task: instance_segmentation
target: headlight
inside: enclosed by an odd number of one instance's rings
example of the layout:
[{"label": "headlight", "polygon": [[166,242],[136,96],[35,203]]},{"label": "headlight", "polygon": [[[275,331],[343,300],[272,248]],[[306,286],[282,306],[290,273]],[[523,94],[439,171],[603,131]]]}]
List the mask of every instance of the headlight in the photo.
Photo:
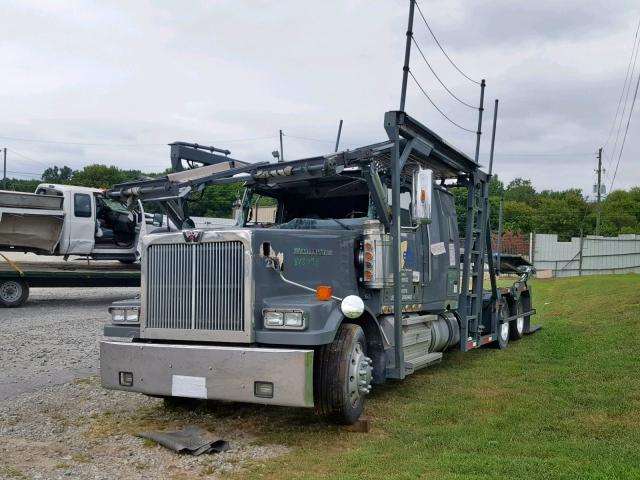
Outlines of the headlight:
[{"label": "headlight", "polygon": [[110,307],[109,310],[111,317],[112,323],[116,324],[119,323],[139,323],[139,308],[124,308]]},{"label": "headlight", "polygon": [[271,311],[265,311],[263,316],[264,318],[264,323],[265,327],[282,327],[284,323],[283,316],[283,312]]},{"label": "headlight", "polygon": [[264,310],[263,313],[264,324],[265,328],[296,329],[304,329],[304,315],[302,311],[294,310],[296,311],[272,310]]},{"label": "headlight", "polygon": [[299,328],[303,326],[303,317],[302,312],[284,312],[284,325],[287,327]]}]

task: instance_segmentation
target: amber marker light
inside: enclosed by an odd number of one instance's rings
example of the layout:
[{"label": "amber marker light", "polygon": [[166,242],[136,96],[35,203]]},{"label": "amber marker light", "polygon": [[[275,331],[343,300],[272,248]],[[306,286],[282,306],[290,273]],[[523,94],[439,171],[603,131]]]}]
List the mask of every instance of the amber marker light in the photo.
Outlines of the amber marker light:
[{"label": "amber marker light", "polygon": [[331,300],[333,293],[332,287],[328,286],[322,286],[322,285],[317,287],[316,292],[317,299],[321,301],[326,301]]}]

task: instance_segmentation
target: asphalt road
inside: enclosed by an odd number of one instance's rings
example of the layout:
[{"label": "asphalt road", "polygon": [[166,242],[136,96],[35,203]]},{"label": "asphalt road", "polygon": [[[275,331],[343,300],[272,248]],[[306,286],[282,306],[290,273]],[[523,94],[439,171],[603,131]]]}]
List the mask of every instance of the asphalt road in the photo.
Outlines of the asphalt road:
[{"label": "asphalt road", "polygon": [[32,289],[29,299],[22,307],[13,309],[0,307],[0,401],[12,398],[23,393],[36,391],[42,387],[65,383],[77,378],[93,375],[98,371],[99,342],[105,322],[109,321],[107,308],[113,301],[136,296],[139,288],[49,288],[45,289]]}]

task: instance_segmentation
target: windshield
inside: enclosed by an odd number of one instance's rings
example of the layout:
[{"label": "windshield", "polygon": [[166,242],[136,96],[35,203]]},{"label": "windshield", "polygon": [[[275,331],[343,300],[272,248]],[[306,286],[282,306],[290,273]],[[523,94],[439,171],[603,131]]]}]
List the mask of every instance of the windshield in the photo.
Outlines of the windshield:
[{"label": "windshield", "polygon": [[370,218],[369,193],[365,182],[360,179],[348,179],[338,182],[307,182],[303,185],[292,185],[272,191],[265,189],[246,189],[242,204],[242,208],[237,217],[238,225],[294,229],[349,229],[354,226],[362,224],[366,219]]}]

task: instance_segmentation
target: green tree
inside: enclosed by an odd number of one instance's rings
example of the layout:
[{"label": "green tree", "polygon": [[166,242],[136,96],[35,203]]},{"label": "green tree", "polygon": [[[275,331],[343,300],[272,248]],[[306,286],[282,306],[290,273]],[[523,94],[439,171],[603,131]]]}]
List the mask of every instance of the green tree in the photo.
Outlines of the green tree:
[{"label": "green tree", "polygon": [[121,183],[139,178],[144,175],[138,170],[122,170],[115,166],[110,166],[98,164],[85,166],[82,170],[76,172],[71,178],[69,183],[80,186],[106,189],[111,187],[116,184]]},{"label": "green tree", "polygon": [[71,169],[70,167],[66,166],[60,168],[57,166],[46,168],[41,177],[43,182],[56,183],[61,184],[68,183],[76,172]]},{"label": "green tree", "polygon": [[538,198],[536,191],[530,180],[520,178],[516,178],[509,183],[506,188],[504,194],[504,199],[510,201],[515,201],[525,203],[534,206],[536,205]]}]

